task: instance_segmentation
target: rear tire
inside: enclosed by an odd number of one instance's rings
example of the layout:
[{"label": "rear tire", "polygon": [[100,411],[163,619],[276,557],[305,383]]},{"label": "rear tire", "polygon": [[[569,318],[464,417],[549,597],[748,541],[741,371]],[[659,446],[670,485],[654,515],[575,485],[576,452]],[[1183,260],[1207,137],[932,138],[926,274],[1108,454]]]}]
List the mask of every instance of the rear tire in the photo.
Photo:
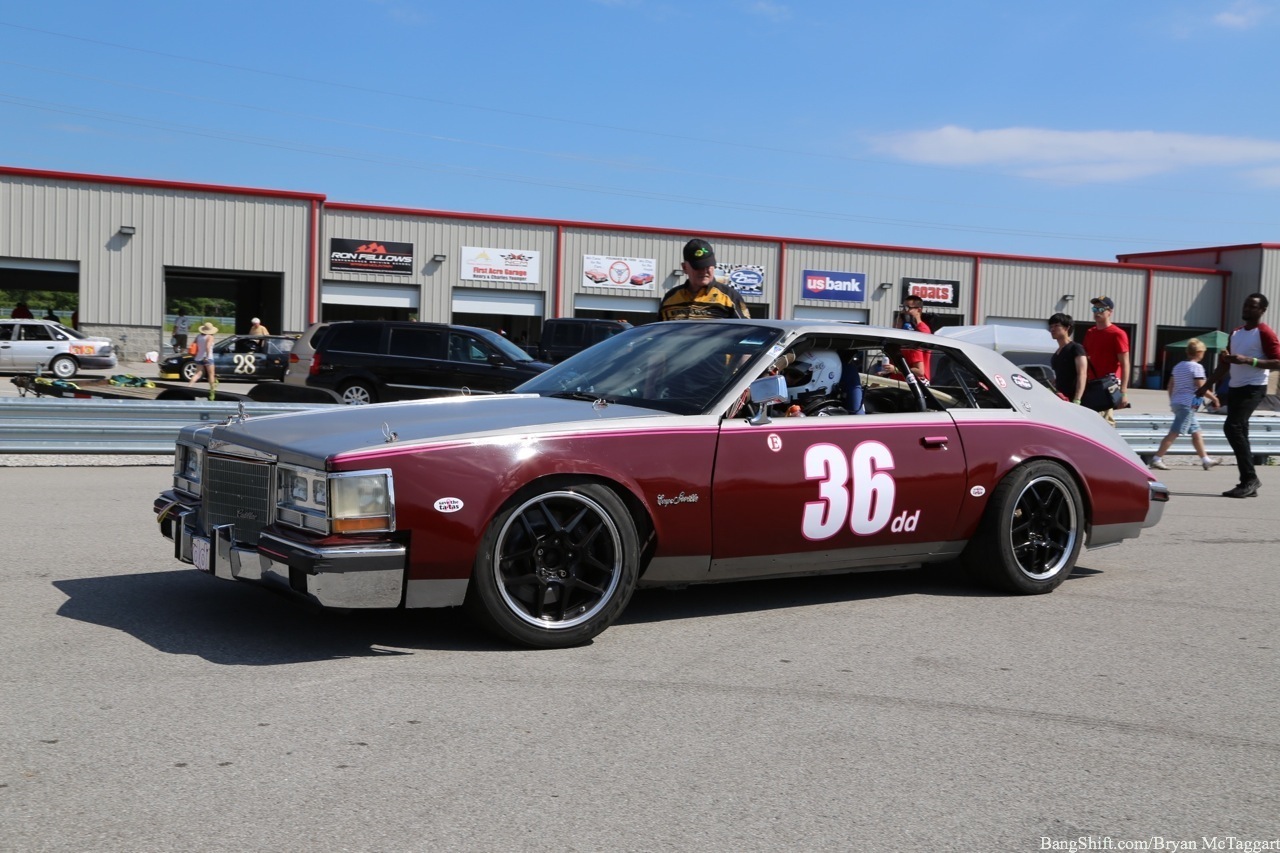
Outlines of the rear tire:
[{"label": "rear tire", "polygon": [[635,523],[622,502],[610,489],[595,483],[570,483],[515,497],[492,519],[480,544],[468,590],[467,608],[477,620],[502,638],[536,648],[564,648],[585,643],[604,631],[622,612],[630,598],[638,576],[639,548]]},{"label": "rear tire", "polygon": [[373,388],[363,381],[351,381],[343,385],[339,392],[343,403],[349,405],[365,405],[377,403],[377,396]]},{"label": "rear tire", "polygon": [[1016,594],[1042,594],[1052,591],[1070,575],[1083,544],[1085,521],[1082,498],[1075,481],[1060,464],[1040,459],[1014,469],[996,487],[978,530],[963,553],[962,560],[974,575],[988,585]]},{"label": "rear tire", "polygon": [[78,363],[72,356],[64,355],[59,355],[52,360],[49,367],[52,373],[59,379],[68,380],[74,377],[78,371]]}]

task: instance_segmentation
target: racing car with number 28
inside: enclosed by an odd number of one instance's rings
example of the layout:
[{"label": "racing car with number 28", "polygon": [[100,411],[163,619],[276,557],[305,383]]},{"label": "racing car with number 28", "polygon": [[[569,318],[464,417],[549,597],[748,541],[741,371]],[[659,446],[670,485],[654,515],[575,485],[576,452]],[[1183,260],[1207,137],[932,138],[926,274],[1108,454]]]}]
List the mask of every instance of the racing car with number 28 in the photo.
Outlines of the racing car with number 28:
[{"label": "racing car with number 28", "polygon": [[[1065,403],[996,352],[915,332],[823,322],[726,320],[648,324],[619,334],[502,395],[468,396],[276,415],[185,427],[177,442],[173,485],[153,502],[161,533],[172,541],[175,557],[216,578],[268,585],[331,608],[467,608],[482,624],[509,641],[533,647],[566,647],[590,641],[616,620],[636,588],[950,564],[1012,594],[1049,593],[1068,577],[1082,549],[1117,544],[1158,523],[1169,492],[1097,413]],[[903,350],[922,350],[934,365],[932,384],[916,380],[903,361]]]}]

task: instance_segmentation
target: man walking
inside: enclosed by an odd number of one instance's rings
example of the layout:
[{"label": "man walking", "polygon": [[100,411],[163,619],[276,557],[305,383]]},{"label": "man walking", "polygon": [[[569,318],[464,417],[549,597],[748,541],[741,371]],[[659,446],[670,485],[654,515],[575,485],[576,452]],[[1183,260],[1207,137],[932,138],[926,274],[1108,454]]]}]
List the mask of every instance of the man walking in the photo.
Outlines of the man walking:
[{"label": "man walking", "polygon": [[[1098,379],[1114,373],[1121,388],[1121,399],[1117,408],[1125,408],[1130,375],[1131,358],[1127,333],[1111,321],[1115,305],[1112,299],[1104,296],[1091,299],[1093,317],[1095,325],[1086,331],[1082,342],[1089,360],[1089,379]],[[1114,425],[1113,409],[1107,409],[1101,413],[1107,421]]]},{"label": "man walking", "polygon": [[670,289],[664,296],[659,311],[661,320],[751,318],[742,295],[732,285],[715,281],[716,259],[711,245],[704,240],[692,239],[684,246],[682,268],[687,277],[687,281]]},{"label": "man walking", "polygon": [[1224,432],[1235,455],[1240,481],[1235,487],[1222,493],[1226,497],[1238,498],[1255,497],[1261,484],[1256,474],[1248,431],[1249,420],[1266,393],[1270,369],[1280,369],[1280,343],[1274,330],[1260,321],[1268,306],[1267,296],[1254,292],[1245,299],[1242,310],[1244,324],[1231,332],[1228,349],[1221,355],[1212,378],[1196,392],[1196,396],[1203,396],[1205,390],[1214,388],[1229,369],[1230,375]]}]

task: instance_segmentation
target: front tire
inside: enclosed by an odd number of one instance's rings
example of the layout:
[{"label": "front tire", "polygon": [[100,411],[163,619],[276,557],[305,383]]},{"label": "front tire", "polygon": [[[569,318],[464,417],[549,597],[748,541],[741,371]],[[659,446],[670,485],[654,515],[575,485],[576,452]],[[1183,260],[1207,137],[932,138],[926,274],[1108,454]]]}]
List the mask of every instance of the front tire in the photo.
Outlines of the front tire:
[{"label": "front tire", "polygon": [[593,483],[570,483],[513,499],[491,520],[479,548],[469,588],[467,607],[489,630],[510,641],[537,648],[564,648],[585,643],[604,631],[624,609],[638,580],[639,548],[635,524],[622,501],[609,488]]},{"label": "front tire", "polygon": [[972,572],[988,585],[1016,594],[1042,594],[1052,591],[1070,575],[1083,544],[1085,522],[1082,499],[1075,481],[1060,464],[1040,459],[1014,469],[996,487],[977,533],[964,551],[963,560]]},{"label": "front tire", "polygon": [[188,381],[197,381],[199,377],[203,376],[203,365],[193,360],[184,363],[181,368],[181,374],[184,379]]},{"label": "front tire", "polygon": [[50,371],[58,378],[64,380],[68,380],[74,377],[78,371],[78,362],[71,356],[65,355],[61,355],[54,358],[50,364]]},{"label": "front tire", "polygon": [[344,385],[339,392],[343,403],[349,405],[366,405],[376,403],[378,398],[373,388],[364,382],[353,381]]}]

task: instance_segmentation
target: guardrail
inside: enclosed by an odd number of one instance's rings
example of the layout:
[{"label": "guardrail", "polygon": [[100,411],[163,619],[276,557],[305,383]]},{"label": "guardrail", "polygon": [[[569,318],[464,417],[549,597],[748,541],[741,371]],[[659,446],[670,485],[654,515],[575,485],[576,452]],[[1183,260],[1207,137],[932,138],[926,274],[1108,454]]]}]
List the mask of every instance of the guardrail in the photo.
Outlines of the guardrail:
[{"label": "guardrail", "polygon": [[[1140,455],[1147,456],[1154,455],[1162,439],[1170,430],[1173,420],[1172,413],[1164,414],[1115,414],[1116,428],[1132,449]],[[1280,418],[1268,415],[1256,415],[1250,419],[1249,430],[1250,444],[1256,461],[1261,457],[1280,455]],[[1223,432],[1224,415],[1197,413],[1206,449],[1212,455],[1232,456],[1232,451]],[[1193,454],[1194,450],[1189,436],[1181,436],[1168,451],[1172,454]]]},{"label": "guardrail", "polygon": [[[170,454],[180,428],[193,423],[223,421],[240,410],[238,402],[117,400],[37,398],[0,398],[0,453],[103,454]],[[1172,424],[1172,414],[1116,414],[1116,428],[1134,451],[1141,455],[1153,455]],[[1250,441],[1256,457],[1280,455],[1280,417],[1261,415],[1250,420]],[[1219,456],[1232,454],[1222,430],[1224,415],[1199,414],[1199,420],[1208,452]],[[244,411],[248,417],[324,408],[326,404],[245,402]],[[1169,451],[1174,454],[1192,454],[1191,440],[1182,436]]]},{"label": "guardrail", "polygon": [[[0,453],[101,454],[139,454],[160,455],[173,453],[176,438],[182,427],[199,422],[221,422],[240,411],[240,403],[225,401],[182,400],[166,401],[28,398],[0,398]],[[321,408],[321,404],[245,402],[244,413],[251,417]]]}]

